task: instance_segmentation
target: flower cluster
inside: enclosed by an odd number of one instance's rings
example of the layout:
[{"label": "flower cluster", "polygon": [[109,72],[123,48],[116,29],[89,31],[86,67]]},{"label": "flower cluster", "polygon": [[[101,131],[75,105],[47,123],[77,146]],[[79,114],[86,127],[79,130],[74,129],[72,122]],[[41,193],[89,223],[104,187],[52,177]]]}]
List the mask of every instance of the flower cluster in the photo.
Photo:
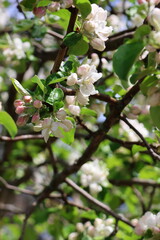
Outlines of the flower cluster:
[{"label": "flower cluster", "polygon": [[94,83],[102,77],[102,73],[98,73],[94,64],[88,65],[90,64],[83,64],[79,67],[78,68],[76,73],[71,73],[71,74],[67,79],[67,85],[70,86],[75,87],[75,89],[79,88],[78,89],[75,96],[67,96],[66,98],[66,102],[68,106],[69,111],[74,115],[78,116],[80,113],[80,108],[78,105],[74,105],[77,103],[82,106],[86,105],[87,104],[89,100],[89,96],[97,93],[99,92],[95,90]]},{"label": "flower cluster", "polygon": [[3,54],[6,58],[6,61],[9,62],[16,59],[16,60],[20,60],[21,59],[26,58],[26,53],[31,47],[30,42],[26,41],[24,42],[23,43],[21,39],[17,37],[13,38],[13,41],[8,35],[8,41],[9,47],[3,50]]},{"label": "flower cluster", "polygon": [[91,237],[91,238],[98,237],[104,237],[104,238],[109,236],[113,231],[114,230],[113,219],[109,218],[108,219],[104,219],[96,218],[93,225],[92,224],[90,221],[87,221],[85,224],[81,223],[77,223],[76,227],[77,231],[78,232],[74,232],[69,235],[68,240],[78,240],[80,236],[82,233],[87,235]]},{"label": "flower cluster", "polygon": [[152,31],[151,32],[149,36],[149,44],[155,48],[160,48],[160,9],[158,8],[154,8],[150,13],[148,17],[148,21],[153,28],[154,26],[154,30]]},{"label": "flower cluster", "polygon": [[81,184],[85,187],[89,187],[89,190],[93,195],[96,194],[102,190],[102,186],[107,186],[108,183],[107,178],[107,177],[109,173],[107,168],[103,165],[97,159],[93,161],[85,163],[81,168],[81,173],[80,180]]},{"label": "flower cluster", "polygon": [[97,50],[102,51],[105,49],[105,41],[107,41],[109,36],[112,32],[112,30],[113,30],[111,26],[110,27],[106,26],[107,16],[107,11],[95,4],[92,4],[91,6],[92,8],[91,12],[84,21],[83,24],[83,34],[86,35],[89,40],[92,47]]},{"label": "flower cluster", "polygon": [[63,108],[59,109],[56,114],[48,117],[43,118],[40,113],[43,108],[43,103],[39,100],[35,100],[33,101],[31,96],[25,96],[24,95],[23,100],[17,99],[19,100],[15,100],[14,105],[16,108],[16,112],[19,116],[16,122],[18,126],[24,126],[28,121],[31,117],[31,123],[34,124],[34,131],[41,131],[42,129],[42,135],[44,138],[45,142],[47,142],[50,135],[51,134],[52,134],[57,137],[62,138],[63,136],[63,131],[67,132],[73,128],[73,124],[70,120],[66,119],[67,114]]},{"label": "flower cluster", "polygon": [[148,231],[146,230],[151,230],[153,235],[158,236],[160,237],[160,212],[156,215],[148,211],[149,212],[147,212],[141,217],[136,225],[135,229],[135,233],[138,235],[143,235]]}]

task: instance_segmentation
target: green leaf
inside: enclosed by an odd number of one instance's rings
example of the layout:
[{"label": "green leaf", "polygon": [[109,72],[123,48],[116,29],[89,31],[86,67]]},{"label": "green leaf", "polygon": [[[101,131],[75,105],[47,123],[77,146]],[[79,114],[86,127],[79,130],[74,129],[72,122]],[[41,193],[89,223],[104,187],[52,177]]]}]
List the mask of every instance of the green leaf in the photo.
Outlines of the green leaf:
[{"label": "green leaf", "polygon": [[77,55],[82,55],[86,54],[89,48],[89,45],[85,38],[81,38],[76,44],[70,47],[69,48],[69,55],[75,55],[79,56]]},{"label": "green leaf", "polygon": [[113,57],[113,67],[115,72],[122,81],[124,81],[128,80],[129,73],[134,63],[141,52],[144,46],[143,42],[141,41],[136,41],[138,42],[133,42],[125,43],[124,45],[120,46],[116,52]]},{"label": "green leaf", "polygon": [[148,25],[143,25],[138,28],[136,30],[134,35],[135,39],[139,40],[143,39],[141,38],[147,35],[151,32],[151,27]]},{"label": "green leaf", "polygon": [[82,18],[86,18],[89,14],[91,11],[91,4],[89,0],[74,0],[75,5],[79,10],[82,16]]},{"label": "green leaf", "polygon": [[11,79],[12,83],[17,91],[19,93],[24,96],[29,95],[30,95],[28,91],[27,93],[27,90],[23,88],[23,87],[16,79],[12,78]]},{"label": "green leaf", "polygon": [[138,145],[133,145],[132,150],[133,155],[137,153],[138,152],[147,150],[146,149],[146,148]]},{"label": "green leaf", "polygon": [[43,7],[47,6],[53,2],[50,0],[40,0],[36,6],[37,7]]},{"label": "green leaf", "polygon": [[146,77],[142,83],[141,82],[140,88],[143,94],[146,95],[147,95],[148,90],[152,87],[156,85],[158,82],[158,78],[157,80],[156,76],[149,76],[147,77]]},{"label": "green leaf", "polygon": [[68,34],[64,37],[63,42],[67,47],[70,47],[74,45],[82,38],[82,34],[80,33],[74,32],[72,32]]},{"label": "green leaf", "polygon": [[45,89],[45,88],[42,82],[36,74],[35,76],[31,78],[31,80],[33,83],[37,83],[37,84],[44,93]]},{"label": "green leaf", "polygon": [[35,0],[24,0],[19,4],[23,7],[21,8],[25,8],[25,10],[32,11],[35,6],[36,2]]},{"label": "green leaf", "polygon": [[62,27],[63,27],[66,31],[69,23],[69,22],[71,14],[69,10],[65,9],[62,9],[58,11],[53,13],[52,14],[57,16],[61,18],[58,20],[56,20],[56,23]]},{"label": "green leaf", "polygon": [[64,76],[60,73],[62,72],[57,72],[59,73],[54,73],[48,76],[46,80],[46,84],[48,85],[60,82],[65,80],[66,78],[66,76]]},{"label": "green leaf", "polygon": [[14,121],[10,115],[6,112],[4,111],[0,111],[0,124],[2,124],[7,130],[12,138],[14,138],[17,133],[18,129],[17,131],[17,127]]},{"label": "green leaf", "polygon": [[160,174],[159,169],[158,167],[150,166],[146,166],[142,168],[142,169],[139,173],[139,177],[142,179],[146,179],[159,180],[160,178]]},{"label": "green leaf", "polygon": [[97,117],[97,115],[96,111],[90,109],[86,107],[82,107],[84,108],[81,108],[81,112],[80,113],[81,115],[85,115],[90,116]]},{"label": "green leaf", "polygon": [[58,88],[54,88],[53,91],[50,87],[48,94],[46,96],[45,100],[48,104],[53,105],[54,105],[54,102],[59,101],[59,102],[63,99],[64,95],[63,91],[61,90],[63,89]]},{"label": "green leaf", "polygon": [[151,117],[154,125],[160,129],[160,106],[153,106],[155,107],[151,107],[150,110]]},{"label": "green leaf", "polygon": [[67,132],[62,129],[61,130],[62,133],[64,137],[60,139],[63,141],[63,142],[69,145],[70,145],[74,142],[75,128],[72,128],[71,130]]},{"label": "green leaf", "polygon": [[21,32],[29,30],[33,25],[34,24],[33,20],[27,19],[23,19],[25,20],[21,20],[20,22],[13,26],[13,31],[16,32]]}]

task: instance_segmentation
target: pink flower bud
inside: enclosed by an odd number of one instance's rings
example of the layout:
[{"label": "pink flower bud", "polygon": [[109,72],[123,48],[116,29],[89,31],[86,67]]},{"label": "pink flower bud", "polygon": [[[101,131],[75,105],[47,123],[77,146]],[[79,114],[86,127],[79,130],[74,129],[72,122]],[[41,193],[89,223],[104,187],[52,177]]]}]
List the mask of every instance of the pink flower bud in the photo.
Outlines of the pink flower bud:
[{"label": "pink flower bud", "polygon": [[19,107],[18,105],[15,111],[17,114],[21,114],[24,113],[24,112],[26,108],[25,106],[21,105]]},{"label": "pink flower bud", "polygon": [[42,102],[39,100],[35,100],[33,104],[34,107],[38,109],[42,107]]},{"label": "pink flower bud", "polygon": [[24,96],[23,99],[25,103],[30,103],[32,101],[32,97],[28,95],[29,96]]},{"label": "pink flower bud", "polygon": [[23,116],[19,116],[16,122],[17,126],[24,126],[27,122],[29,118],[29,116],[27,115]]},{"label": "pink flower bud", "polygon": [[60,3],[56,2],[51,3],[48,7],[47,7],[49,11],[54,12],[59,10],[60,8]]},{"label": "pink flower bud", "polygon": [[46,13],[46,7],[40,7],[36,8],[36,6],[33,10],[34,15],[39,18],[43,17]]},{"label": "pink flower bud", "polygon": [[14,101],[14,105],[17,109],[18,106],[20,106],[24,105],[24,102],[22,100],[18,99]]},{"label": "pink flower bud", "polygon": [[34,123],[38,123],[40,119],[40,117],[39,113],[35,113],[32,117],[32,118],[31,122]]}]

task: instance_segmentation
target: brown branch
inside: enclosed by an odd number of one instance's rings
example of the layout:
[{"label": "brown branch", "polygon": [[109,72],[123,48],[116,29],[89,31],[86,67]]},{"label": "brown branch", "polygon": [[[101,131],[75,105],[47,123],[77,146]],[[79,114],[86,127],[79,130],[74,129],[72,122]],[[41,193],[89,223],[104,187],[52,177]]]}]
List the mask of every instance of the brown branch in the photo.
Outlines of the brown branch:
[{"label": "brown branch", "polygon": [[21,135],[14,138],[11,138],[7,136],[0,136],[0,142],[12,142],[23,141],[21,140],[25,141],[23,140],[42,139],[43,141],[43,136],[40,134],[28,134],[24,135]]},{"label": "brown branch", "polygon": [[146,207],[145,206],[143,197],[141,193],[137,188],[133,187],[133,191],[137,197],[141,205],[142,209],[142,213],[143,215],[146,211]]},{"label": "brown branch", "polygon": [[160,183],[158,183],[152,180],[147,180],[135,178],[131,179],[121,180],[109,179],[109,181],[110,183],[117,186],[128,186],[139,185],[145,187],[150,187],[150,186],[154,187],[158,187],[158,188],[160,187]]},{"label": "brown branch", "polygon": [[[58,71],[62,61],[63,61],[64,58],[68,49],[69,48],[65,47],[67,46],[62,43],[58,52],[58,54],[55,60],[55,61],[54,65],[51,71],[51,73],[54,73]],[[76,8],[72,8],[73,7],[69,8],[69,9],[71,13],[71,15],[67,31],[66,35],[67,34],[73,31],[74,29],[75,22],[77,17],[78,11],[78,9]],[[51,84],[50,86],[52,86]]]},{"label": "brown branch", "polygon": [[89,202],[93,204],[102,210],[106,213],[112,216],[116,219],[121,221],[132,227],[133,227],[133,226],[129,220],[123,216],[118,214],[113,211],[110,207],[103,203],[91,196],[91,195],[81,188],[70,179],[67,178],[65,181],[66,183],[79,193],[86,198]]},{"label": "brown branch", "polygon": [[0,181],[4,186],[6,189],[10,189],[11,190],[20,192],[26,194],[34,196],[36,195],[34,192],[26,189],[21,189],[15,186],[8,184],[5,180],[5,178],[4,180],[1,176],[0,179]]}]

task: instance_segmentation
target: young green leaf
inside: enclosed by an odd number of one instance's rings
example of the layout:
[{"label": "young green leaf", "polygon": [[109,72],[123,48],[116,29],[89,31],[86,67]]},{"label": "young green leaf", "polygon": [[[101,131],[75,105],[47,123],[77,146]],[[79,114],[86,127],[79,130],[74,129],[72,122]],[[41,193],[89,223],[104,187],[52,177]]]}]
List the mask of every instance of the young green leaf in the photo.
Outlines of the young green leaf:
[{"label": "young green leaf", "polygon": [[83,115],[90,116],[97,117],[97,113],[95,111],[85,107],[84,107],[80,109],[82,110],[81,111],[80,114]]},{"label": "young green leaf", "polygon": [[80,33],[74,32],[72,32],[68,34],[64,37],[63,42],[67,47],[70,47],[74,45],[82,38],[82,34]]},{"label": "young green leaf", "polygon": [[58,88],[54,88],[53,91],[50,87],[48,94],[46,96],[45,100],[48,104],[53,105],[54,105],[54,102],[59,101],[59,102],[63,99],[64,95],[63,91],[61,90],[63,89]]},{"label": "young green leaf", "polygon": [[114,55],[113,60],[113,67],[115,72],[122,81],[127,81],[128,79],[129,73],[134,63],[141,52],[144,46],[144,43],[141,41],[135,41],[137,42],[132,42],[126,43],[118,48],[118,49]]},{"label": "young green leaf", "polygon": [[74,0],[75,5],[79,10],[82,16],[82,18],[86,18],[89,14],[91,11],[91,4],[89,0]]},{"label": "young green leaf", "polygon": [[43,7],[47,6],[53,2],[50,0],[41,0],[37,3],[36,7]]},{"label": "young green leaf", "polygon": [[76,44],[70,47],[69,48],[69,55],[82,55],[86,54],[89,48],[89,45],[87,41],[83,38],[81,38]]},{"label": "young green leaf", "polygon": [[29,95],[30,95],[28,91],[25,89],[23,87],[16,79],[12,78],[11,79],[12,83],[17,91],[19,93],[24,96]]},{"label": "young green leaf", "polygon": [[17,131],[17,127],[14,121],[10,115],[6,112],[4,111],[0,111],[0,124],[2,124],[7,130],[12,138],[14,138],[17,133],[18,129]]},{"label": "young green leaf", "polygon": [[45,88],[41,80],[39,79],[37,75],[35,75],[35,76],[31,78],[31,80],[33,83],[37,83],[37,84],[44,93]]}]

